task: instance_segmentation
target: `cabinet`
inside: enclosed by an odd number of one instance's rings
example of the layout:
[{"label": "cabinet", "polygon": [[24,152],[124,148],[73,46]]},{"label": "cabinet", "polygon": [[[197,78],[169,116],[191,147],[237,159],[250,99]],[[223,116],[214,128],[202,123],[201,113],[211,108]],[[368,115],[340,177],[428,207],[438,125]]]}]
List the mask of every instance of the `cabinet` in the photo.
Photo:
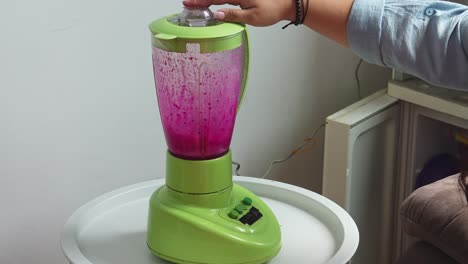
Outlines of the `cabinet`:
[{"label": "cabinet", "polygon": [[323,195],[333,200],[347,210],[357,223],[360,234],[360,244],[352,262],[360,264],[391,263],[412,243],[411,239],[402,233],[399,218],[399,208],[402,201],[413,191],[416,178],[428,159],[437,154],[448,153],[456,155],[457,149],[451,133],[454,128],[468,130],[468,93],[451,90],[432,86],[420,80],[412,79],[404,81],[391,81],[386,88],[328,117],[326,125],[323,184]]}]

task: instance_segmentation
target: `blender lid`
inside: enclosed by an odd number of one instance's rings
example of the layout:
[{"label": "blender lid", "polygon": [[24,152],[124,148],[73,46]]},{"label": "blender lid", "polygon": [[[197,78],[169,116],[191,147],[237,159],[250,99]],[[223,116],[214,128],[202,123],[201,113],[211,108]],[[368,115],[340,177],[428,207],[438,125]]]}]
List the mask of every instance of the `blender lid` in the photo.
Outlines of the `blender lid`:
[{"label": "blender lid", "polygon": [[235,23],[223,22],[216,20],[209,8],[191,8],[185,7],[182,13],[173,15],[156,20],[151,23],[149,27],[153,35],[153,45],[164,50],[179,52],[185,52],[185,47],[187,43],[201,43],[201,52],[216,52],[233,49],[241,45],[243,42],[242,34],[246,29],[245,25]]},{"label": "blender lid", "polygon": [[200,27],[211,26],[222,23],[220,21],[216,20],[212,12],[209,8],[189,8],[185,7],[183,12],[168,19],[172,23],[176,25],[182,26],[195,27]]}]

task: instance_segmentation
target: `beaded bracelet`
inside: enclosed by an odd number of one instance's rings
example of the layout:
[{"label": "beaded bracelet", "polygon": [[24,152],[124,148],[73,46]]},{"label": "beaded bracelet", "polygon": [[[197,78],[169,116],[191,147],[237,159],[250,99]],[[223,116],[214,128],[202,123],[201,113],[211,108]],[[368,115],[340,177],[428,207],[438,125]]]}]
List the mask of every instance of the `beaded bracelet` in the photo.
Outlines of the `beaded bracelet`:
[{"label": "beaded bracelet", "polygon": [[304,0],[295,0],[295,7],[296,14],[295,21],[289,23],[283,27],[281,28],[284,29],[293,24],[296,26],[297,26],[304,23],[306,16],[308,12],[309,4],[309,0],[306,0],[307,2],[306,6],[304,6]]}]

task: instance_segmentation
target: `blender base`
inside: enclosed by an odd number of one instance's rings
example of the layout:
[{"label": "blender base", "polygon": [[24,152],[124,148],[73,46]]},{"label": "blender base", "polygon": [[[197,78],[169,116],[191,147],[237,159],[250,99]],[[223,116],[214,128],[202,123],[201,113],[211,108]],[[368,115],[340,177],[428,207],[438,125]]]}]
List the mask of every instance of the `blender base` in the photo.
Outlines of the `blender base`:
[{"label": "blender base", "polygon": [[[281,247],[281,234],[278,221],[268,206],[258,197],[248,190],[232,182],[232,177],[230,169],[230,152],[223,158],[210,161],[210,163],[228,163],[230,183],[225,189],[215,192],[197,194],[177,191],[169,184],[172,173],[167,173],[165,185],[154,192],[150,199],[150,203],[148,219],[147,244],[150,250],[157,256],[174,263],[213,264],[258,264],[265,263],[277,255]],[[172,171],[171,164],[182,166],[183,160],[168,156],[168,171]],[[194,174],[185,176],[193,181],[198,176]],[[229,176],[217,173],[216,178]],[[198,161],[186,161],[192,163]]]},{"label": "blender base", "polygon": [[[206,263],[189,262],[177,259],[162,255],[155,251],[153,251],[150,247],[151,252],[156,256],[162,259],[169,261],[173,263],[184,264],[204,264]],[[273,257],[269,257],[265,259],[257,261],[242,263],[243,264],[262,264],[266,263],[279,253],[280,249],[277,250],[279,251],[275,253]]]}]

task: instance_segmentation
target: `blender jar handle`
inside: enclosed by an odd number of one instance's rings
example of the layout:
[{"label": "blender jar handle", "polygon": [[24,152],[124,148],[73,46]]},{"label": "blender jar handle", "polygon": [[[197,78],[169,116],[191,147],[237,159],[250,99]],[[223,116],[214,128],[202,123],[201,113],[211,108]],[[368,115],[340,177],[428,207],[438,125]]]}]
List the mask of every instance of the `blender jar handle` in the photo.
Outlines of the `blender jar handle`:
[{"label": "blender jar handle", "polygon": [[250,49],[249,34],[247,28],[247,26],[245,26],[245,31],[244,35],[246,39],[246,49],[245,47],[246,54],[245,58],[247,58],[247,63],[245,71],[245,75],[243,79],[242,88],[242,92],[241,97],[238,104],[238,108],[237,110],[238,112],[241,106],[245,95],[245,91],[247,87],[248,80],[250,67]]}]

